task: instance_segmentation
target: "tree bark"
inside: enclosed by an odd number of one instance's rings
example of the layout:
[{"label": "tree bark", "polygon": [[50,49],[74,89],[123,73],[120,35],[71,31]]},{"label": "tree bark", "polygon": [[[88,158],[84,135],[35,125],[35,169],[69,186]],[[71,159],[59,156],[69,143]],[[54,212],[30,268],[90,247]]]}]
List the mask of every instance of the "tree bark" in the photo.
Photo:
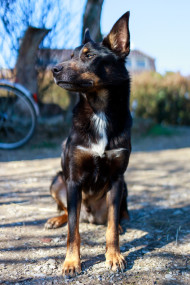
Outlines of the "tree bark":
[{"label": "tree bark", "polygon": [[[92,39],[96,41],[101,41],[102,39],[101,31],[100,26],[100,20],[103,2],[105,0],[87,0],[84,13],[83,16],[83,23],[82,32],[81,43],[83,40],[84,32],[86,28],[89,28]],[[66,124],[71,124],[72,115],[72,111],[78,99],[78,98],[77,94],[73,92],[69,92],[70,98],[70,104],[66,114],[65,119]]]},{"label": "tree bark", "polygon": [[27,88],[32,93],[37,93],[37,72],[35,67],[36,65],[36,56],[38,48],[40,43],[49,31],[48,29],[42,29],[31,27],[29,27],[26,31],[26,32],[22,40],[21,47],[20,45],[19,53],[16,64],[16,78],[17,82],[18,82]]},{"label": "tree bark", "polygon": [[100,24],[100,20],[103,2],[105,0],[87,0],[86,6],[85,7],[85,11],[83,17],[82,39],[83,41],[84,32],[86,28],[89,28],[90,33],[91,37],[94,41],[100,42],[102,39]]}]

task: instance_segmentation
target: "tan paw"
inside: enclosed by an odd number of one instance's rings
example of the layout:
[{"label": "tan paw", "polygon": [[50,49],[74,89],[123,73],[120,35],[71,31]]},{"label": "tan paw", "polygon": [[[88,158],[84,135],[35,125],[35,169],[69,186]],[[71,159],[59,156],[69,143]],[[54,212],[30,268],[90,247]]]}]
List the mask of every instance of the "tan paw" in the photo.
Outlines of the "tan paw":
[{"label": "tan paw", "polygon": [[72,277],[81,272],[81,264],[80,259],[75,259],[71,258],[73,259],[65,259],[64,263],[63,264],[62,274],[69,277]]},{"label": "tan paw", "polygon": [[121,252],[107,252],[106,255],[106,267],[113,270],[114,271],[122,271],[123,273],[123,269],[124,270],[126,266],[126,262],[124,258],[120,253]]},{"label": "tan paw", "polygon": [[59,217],[55,217],[50,219],[46,222],[45,227],[47,229],[54,229],[60,227],[65,223],[68,221],[62,216],[57,216]]}]

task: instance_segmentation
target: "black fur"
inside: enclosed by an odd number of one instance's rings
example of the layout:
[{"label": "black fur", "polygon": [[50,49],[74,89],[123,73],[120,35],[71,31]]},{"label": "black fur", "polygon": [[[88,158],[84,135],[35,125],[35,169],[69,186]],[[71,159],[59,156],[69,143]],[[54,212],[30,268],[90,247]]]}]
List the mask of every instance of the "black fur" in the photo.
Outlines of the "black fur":
[{"label": "black fur", "polygon": [[[76,265],[75,267],[70,259],[74,258],[78,259],[75,247],[79,250],[80,238],[78,230],[78,224],[81,204],[87,220],[90,214],[94,217],[94,222],[105,222],[105,218],[97,217],[95,211],[103,200],[105,205],[102,209],[102,217],[108,217],[108,231],[111,231],[113,238],[107,237],[107,263],[111,255],[112,246],[119,256],[118,229],[120,220],[128,215],[126,197],[127,199],[127,189],[124,180],[124,173],[128,165],[131,148],[131,141],[130,143],[132,119],[129,108],[130,86],[130,78],[125,66],[125,57],[129,54],[130,48],[130,37],[128,25],[129,15],[128,11],[117,22],[102,43],[96,43],[92,41],[88,29],[85,33],[84,44],[76,48],[71,56],[71,59],[56,66],[52,70],[56,82],[59,86],[68,90],[80,92],[79,101],[73,112],[73,121],[71,130],[68,138],[63,148],[62,163],[62,179],[65,186],[63,187],[67,194],[68,226],[68,246],[66,260],[63,266],[63,273],[70,274],[67,263],[76,272]],[[122,269],[122,257],[117,257],[121,259],[117,261],[118,265],[114,264],[114,260],[112,267],[116,266]],[[62,200],[62,204],[66,203]]]}]

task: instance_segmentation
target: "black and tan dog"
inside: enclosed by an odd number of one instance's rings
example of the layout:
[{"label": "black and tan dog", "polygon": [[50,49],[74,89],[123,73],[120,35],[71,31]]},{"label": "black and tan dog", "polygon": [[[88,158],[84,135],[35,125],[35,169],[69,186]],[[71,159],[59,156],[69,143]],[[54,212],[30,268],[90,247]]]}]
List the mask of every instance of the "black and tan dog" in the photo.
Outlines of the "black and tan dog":
[{"label": "black and tan dog", "polygon": [[128,218],[127,203],[127,189],[124,180],[124,173],[127,167],[131,150],[130,131],[132,122],[129,107],[130,83],[129,75],[125,67],[125,60],[130,51],[130,37],[128,24],[129,20],[129,11],[116,22],[111,31],[100,43],[95,43],[90,37],[89,31],[86,29],[83,45],[76,48],[71,56],[70,60],[61,63],[52,69],[55,81],[60,87],[70,90],[80,92],[80,98],[73,112],[73,122],[70,134],[63,147],[62,162],[62,171],[54,179],[51,186],[51,194],[64,214],[58,217],[47,220],[46,228],[57,228],[68,221],[67,253],[63,266],[63,274],[72,276],[76,273],[81,271],[80,248],[79,219],[93,223],[102,224],[107,222],[106,243],[106,265],[113,270],[123,270],[126,262],[120,253],[119,242],[119,230],[121,218]]}]

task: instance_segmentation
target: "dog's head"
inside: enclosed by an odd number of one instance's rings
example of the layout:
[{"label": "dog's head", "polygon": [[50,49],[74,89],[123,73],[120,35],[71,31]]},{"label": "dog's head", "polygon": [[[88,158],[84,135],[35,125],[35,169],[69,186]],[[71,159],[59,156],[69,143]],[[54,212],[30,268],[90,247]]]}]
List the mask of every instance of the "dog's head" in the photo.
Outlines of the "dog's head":
[{"label": "dog's head", "polygon": [[52,68],[53,75],[56,83],[61,87],[71,91],[90,92],[104,88],[107,86],[120,84],[124,80],[128,79],[128,74],[125,65],[125,57],[129,54],[130,50],[129,16],[130,12],[127,12],[115,23],[109,34],[105,37],[101,43],[97,43],[92,40],[88,28],[85,32],[83,44],[75,49],[71,55],[71,59],[61,63]]}]

